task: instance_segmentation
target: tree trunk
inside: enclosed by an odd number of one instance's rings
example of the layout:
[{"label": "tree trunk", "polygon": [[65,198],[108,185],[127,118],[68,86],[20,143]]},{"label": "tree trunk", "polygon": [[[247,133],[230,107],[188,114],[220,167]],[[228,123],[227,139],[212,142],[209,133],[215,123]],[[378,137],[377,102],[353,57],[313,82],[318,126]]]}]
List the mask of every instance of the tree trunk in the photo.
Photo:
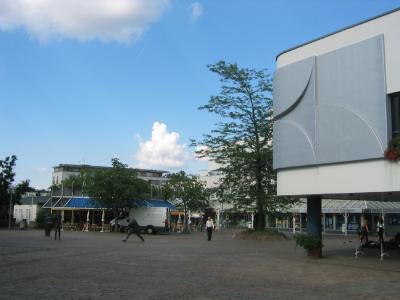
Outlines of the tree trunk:
[{"label": "tree trunk", "polygon": [[189,233],[188,226],[187,221],[188,223],[187,212],[187,208],[185,204],[184,207],[184,225],[183,232],[185,233]]},{"label": "tree trunk", "polygon": [[264,205],[264,193],[262,185],[261,180],[256,180],[258,181],[257,186],[257,197],[256,201],[257,207],[257,222],[255,228],[257,230],[264,230],[265,228],[265,224]]},{"label": "tree trunk", "polygon": [[115,222],[115,227],[114,231],[117,232],[118,232],[118,211],[115,207],[113,210],[113,211]]}]

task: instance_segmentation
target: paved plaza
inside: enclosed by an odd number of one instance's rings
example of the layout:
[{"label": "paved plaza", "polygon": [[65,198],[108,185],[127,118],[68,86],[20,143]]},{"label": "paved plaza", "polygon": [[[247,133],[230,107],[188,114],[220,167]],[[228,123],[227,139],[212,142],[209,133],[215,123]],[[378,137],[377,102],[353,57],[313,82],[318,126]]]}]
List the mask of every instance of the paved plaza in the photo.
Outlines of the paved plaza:
[{"label": "paved plaza", "polygon": [[296,248],[292,239],[281,241],[251,241],[233,240],[234,229],[215,233],[212,242],[206,242],[204,233],[164,235],[144,235],[146,240],[143,244],[134,234],[126,243],[122,243],[123,234],[93,232],[62,232],[62,241],[46,238],[43,232],[38,230],[18,231],[0,230],[0,299],[375,299],[398,299],[400,294],[400,258],[392,256],[381,262],[373,251],[357,259],[353,257],[354,245],[350,237],[334,236],[324,237],[324,259],[312,259],[305,256],[303,248]]}]

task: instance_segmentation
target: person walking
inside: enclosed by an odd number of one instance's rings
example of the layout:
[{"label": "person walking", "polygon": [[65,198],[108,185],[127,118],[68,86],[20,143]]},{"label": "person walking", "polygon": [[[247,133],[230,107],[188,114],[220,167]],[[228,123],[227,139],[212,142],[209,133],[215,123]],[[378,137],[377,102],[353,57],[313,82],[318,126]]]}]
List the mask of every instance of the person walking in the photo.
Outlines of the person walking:
[{"label": "person walking", "polygon": [[124,242],[126,242],[132,233],[135,233],[141,240],[143,242],[145,241],[143,237],[141,236],[140,231],[140,227],[136,220],[133,217],[133,219],[129,221],[128,228],[128,233],[126,237],[123,241]]},{"label": "person walking", "polygon": [[362,244],[364,241],[365,239],[365,241],[364,245],[368,245],[368,233],[369,231],[368,226],[368,222],[366,218],[365,220],[364,218],[363,223],[361,230],[361,236],[360,240]]},{"label": "person walking", "polygon": [[61,237],[62,219],[61,214],[59,213],[57,213],[54,218],[55,237],[55,240],[57,240],[57,234],[60,241]]},{"label": "person walking", "polygon": [[45,236],[50,237],[52,224],[53,223],[52,219],[51,214],[49,214],[46,216],[45,223]]},{"label": "person walking", "polygon": [[212,219],[210,218],[212,217],[208,217],[207,221],[206,222],[206,226],[208,241],[211,241],[212,236],[212,232],[214,228],[214,223]]}]

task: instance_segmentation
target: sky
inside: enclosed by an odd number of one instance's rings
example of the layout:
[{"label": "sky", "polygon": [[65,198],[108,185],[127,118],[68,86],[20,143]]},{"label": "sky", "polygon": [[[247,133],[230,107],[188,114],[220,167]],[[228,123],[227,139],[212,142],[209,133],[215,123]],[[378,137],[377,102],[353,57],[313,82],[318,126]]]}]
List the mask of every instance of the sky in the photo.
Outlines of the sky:
[{"label": "sky", "polygon": [[400,1],[388,0],[208,0],[200,1],[174,0],[0,0],[0,159],[13,154],[17,155],[15,184],[29,178],[33,187],[46,188],[50,186],[53,167],[61,163],[100,165],[110,165],[111,158],[116,157],[131,167],[158,169],[174,172],[180,170],[194,174],[207,167],[206,162],[196,159],[190,146],[190,139],[199,139],[214,128],[217,117],[197,108],[207,102],[210,96],[218,94],[220,85],[219,78],[207,69],[207,65],[223,60],[237,64],[241,67],[260,69],[267,68],[272,77],[276,55],[284,50],[393,9],[400,6]]}]

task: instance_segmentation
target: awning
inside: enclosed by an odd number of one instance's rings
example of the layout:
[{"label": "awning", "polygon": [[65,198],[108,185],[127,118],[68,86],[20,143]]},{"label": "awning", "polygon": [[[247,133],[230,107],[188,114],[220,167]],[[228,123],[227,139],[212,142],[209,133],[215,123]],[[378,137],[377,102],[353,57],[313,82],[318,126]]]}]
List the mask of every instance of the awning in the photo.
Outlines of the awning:
[{"label": "awning", "polygon": [[[98,210],[104,209],[100,205],[95,199],[88,197],[73,197],[67,196],[69,197],[52,197],[41,207],[46,208],[50,208],[56,210],[68,210],[75,209],[73,210],[86,209],[100,209]],[[136,200],[132,202],[132,207],[164,207],[168,208],[173,211],[176,210],[176,206],[169,202],[164,200]]]},{"label": "awning", "polygon": [[[388,201],[378,201],[356,200],[346,200],[326,199],[322,199],[321,204],[321,212],[324,213],[400,213],[400,202]],[[305,200],[301,200],[297,203],[291,207],[281,212],[294,213],[307,213],[307,205]]]},{"label": "awning", "polygon": [[176,206],[169,202],[164,200],[136,200],[134,201],[133,202],[133,207],[164,207],[169,208],[169,209],[174,211],[176,210]]}]

